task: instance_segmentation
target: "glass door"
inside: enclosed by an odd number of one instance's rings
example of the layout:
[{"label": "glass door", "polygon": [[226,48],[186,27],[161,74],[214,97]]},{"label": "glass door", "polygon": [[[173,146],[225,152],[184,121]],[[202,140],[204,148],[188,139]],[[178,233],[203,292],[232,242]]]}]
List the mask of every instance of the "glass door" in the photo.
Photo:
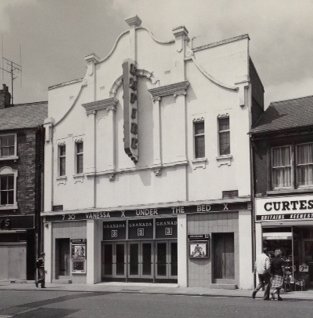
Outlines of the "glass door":
[{"label": "glass door", "polygon": [[128,246],[129,251],[128,258],[128,273],[130,278],[138,278],[139,276],[139,250],[140,244],[138,243],[130,243]]},{"label": "glass door", "polygon": [[115,251],[113,261],[113,266],[114,270],[113,272],[115,276],[120,277],[125,277],[126,275],[126,263],[125,261],[126,257],[125,253],[126,251],[125,244],[123,243],[116,243],[115,246]]},{"label": "glass door", "polygon": [[107,244],[103,244],[103,249],[102,253],[103,257],[102,266],[102,272],[104,277],[112,277],[113,275],[113,243],[105,243]]},{"label": "glass door", "polygon": [[169,241],[165,242],[156,242],[156,261],[155,268],[156,266],[156,271],[155,275],[157,279],[176,279],[177,277],[177,242]]}]

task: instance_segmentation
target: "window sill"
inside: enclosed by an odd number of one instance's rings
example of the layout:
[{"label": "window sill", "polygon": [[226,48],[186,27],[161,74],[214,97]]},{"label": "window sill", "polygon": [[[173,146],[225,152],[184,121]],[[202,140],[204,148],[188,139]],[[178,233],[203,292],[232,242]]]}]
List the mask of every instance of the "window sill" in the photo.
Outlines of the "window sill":
[{"label": "window sill", "polygon": [[0,161],[6,161],[13,160],[17,160],[20,158],[17,156],[10,156],[6,157],[0,157]]},{"label": "window sill", "polygon": [[67,176],[60,176],[56,178],[57,183],[58,185],[61,184],[66,184],[67,180]]},{"label": "window sill", "polygon": [[196,158],[192,160],[193,170],[195,170],[199,168],[205,169],[208,161],[207,158],[203,157],[205,158]]},{"label": "window sill", "polygon": [[73,175],[74,183],[78,183],[79,182],[83,183],[85,178],[85,174],[83,173],[78,173],[80,174],[75,174]]},{"label": "window sill", "polygon": [[226,165],[230,166],[233,159],[233,157],[230,153],[229,155],[223,155],[216,157],[217,163],[218,161],[218,166]]},{"label": "window sill", "polygon": [[11,205],[0,205],[0,210],[14,210],[18,209],[18,208],[17,204],[13,204]]},{"label": "window sill", "polygon": [[267,191],[266,194],[269,195],[285,194],[300,193],[312,193],[313,189],[313,186],[309,186],[311,187],[303,187],[295,189],[293,188],[284,188],[272,190]]}]

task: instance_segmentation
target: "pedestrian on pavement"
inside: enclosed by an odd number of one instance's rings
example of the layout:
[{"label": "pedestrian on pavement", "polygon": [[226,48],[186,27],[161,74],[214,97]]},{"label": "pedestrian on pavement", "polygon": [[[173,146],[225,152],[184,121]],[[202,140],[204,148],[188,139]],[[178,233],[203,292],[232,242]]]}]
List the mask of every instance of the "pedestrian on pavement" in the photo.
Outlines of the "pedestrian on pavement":
[{"label": "pedestrian on pavement", "polygon": [[37,288],[39,284],[41,284],[41,288],[45,288],[45,267],[44,261],[45,253],[41,252],[43,253],[40,253],[40,257],[36,260],[36,265],[38,276],[38,278],[35,283],[35,284]]},{"label": "pedestrian on pavement", "polygon": [[255,272],[257,273],[259,282],[257,286],[254,290],[252,294],[252,298],[254,299],[257,293],[261,288],[264,289],[264,295],[263,299],[265,300],[269,300],[270,282],[271,277],[270,270],[270,259],[268,255],[268,252],[266,247],[264,247],[262,253],[258,255],[257,256],[255,263]]},{"label": "pedestrian on pavement", "polygon": [[283,284],[283,275],[284,271],[283,267],[285,262],[284,261],[281,257],[282,253],[280,249],[276,249],[274,253],[274,257],[271,261],[271,273],[272,277],[271,282],[271,291],[270,289],[271,294],[271,298],[272,300],[276,300],[275,296],[277,293],[277,300],[282,301],[282,299],[280,296],[280,289],[282,288]]}]

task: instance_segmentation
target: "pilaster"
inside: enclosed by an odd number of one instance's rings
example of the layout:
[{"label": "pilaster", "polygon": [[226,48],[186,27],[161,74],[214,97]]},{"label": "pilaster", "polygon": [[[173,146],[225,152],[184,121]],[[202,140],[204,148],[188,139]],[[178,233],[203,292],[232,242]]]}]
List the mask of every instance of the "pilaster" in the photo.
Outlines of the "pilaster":
[{"label": "pilaster", "polygon": [[142,22],[140,18],[136,15],[132,17],[130,17],[125,19],[125,22],[129,25],[130,29],[129,40],[130,38],[130,59],[134,60],[132,61],[137,61],[137,53],[136,28],[140,26]]},{"label": "pilaster", "polygon": [[161,140],[161,128],[160,109],[161,97],[156,97],[152,99],[154,104],[153,109],[153,165],[158,166],[162,164]]},{"label": "pilaster", "polygon": [[178,283],[179,287],[186,287],[188,286],[188,282],[187,249],[187,215],[183,214],[179,215],[177,215],[177,241],[178,243],[177,250],[178,256],[177,254],[178,262]]},{"label": "pilaster", "polygon": [[183,81],[186,79],[185,64],[186,51],[187,43],[189,42],[188,31],[185,27],[186,26],[181,26],[174,28],[172,31],[175,38],[176,50],[173,63],[174,63],[173,67],[172,80],[174,82],[179,81]]},{"label": "pilaster", "polygon": [[85,81],[87,85],[87,90],[86,95],[87,100],[90,100],[95,101],[96,99],[96,65],[99,61],[99,58],[96,54],[92,53],[84,58],[87,64],[87,71],[85,77]]},{"label": "pilaster", "polygon": [[44,243],[45,263],[45,267],[46,273],[45,278],[46,282],[51,283],[53,275],[52,270],[53,268],[52,263],[54,258],[52,244],[52,223],[50,222],[44,222],[43,230],[44,232]]}]

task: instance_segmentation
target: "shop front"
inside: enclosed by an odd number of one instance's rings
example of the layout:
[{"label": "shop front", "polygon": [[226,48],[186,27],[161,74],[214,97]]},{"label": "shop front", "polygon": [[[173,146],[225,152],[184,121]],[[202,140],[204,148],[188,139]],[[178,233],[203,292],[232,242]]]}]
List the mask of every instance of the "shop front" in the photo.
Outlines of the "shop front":
[{"label": "shop front", "polygon": [[311,195],[300,195],[296,196],[287,196],[264,198],[256,198],[256,239],[257,251],[261,250],[262,246],[268,248],[270,255],[274,253],[275,249],[281,249],[285,263],[285,288],[292,290],[304,290],[313,288],[313,199]]},{"label": "shop front", "polygon": [[154,219],[145,219],[103,222],[102,261],[102,280],[139,281],[143,281],[160,282],[164,281],[171,282],[177,282],[177,222],[176,218],[156,218]]}]

